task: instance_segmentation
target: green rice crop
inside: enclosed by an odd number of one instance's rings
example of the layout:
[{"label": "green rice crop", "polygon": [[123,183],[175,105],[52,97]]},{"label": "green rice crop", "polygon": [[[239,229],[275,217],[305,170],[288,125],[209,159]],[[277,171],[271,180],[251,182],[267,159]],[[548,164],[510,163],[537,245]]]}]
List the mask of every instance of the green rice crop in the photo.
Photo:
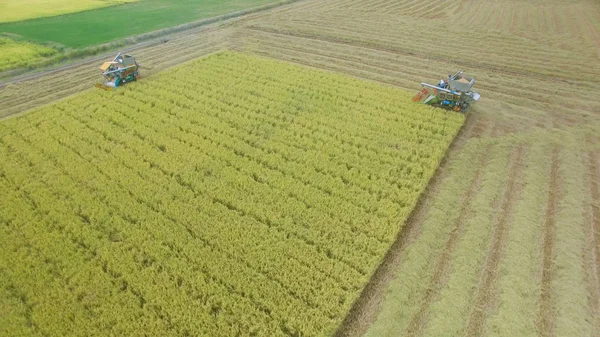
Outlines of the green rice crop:
[{"label": "green rice crop", "polygon": [[70,48],[82,48],[157,30],[231,12],[267,4],[276,0],[165,0],[144,0],[131,3],[51,17],[0,24],[0,33],[4,32],[18,35],[28,40],[43,42],[54,42]]}]

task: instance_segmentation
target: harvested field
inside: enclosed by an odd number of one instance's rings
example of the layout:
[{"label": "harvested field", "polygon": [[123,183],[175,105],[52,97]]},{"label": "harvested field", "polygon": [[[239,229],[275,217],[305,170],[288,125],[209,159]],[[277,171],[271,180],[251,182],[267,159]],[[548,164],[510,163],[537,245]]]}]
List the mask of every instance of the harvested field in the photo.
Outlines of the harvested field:
[{"label": "harvested field", "polygon": [[[416,91],[421,81],[435,83],[460,68],[477,77],[476,89],[483,97],[470,111],[465,125],[423,196],[397,237],[386,242],[392,247],[370,281],[349,311],[335,332],[327,330],[319,335],[352,336],[599,336],[600,328],[600,107],[598,75],[600,71],[600,4],[589,0],[568,1],[538,0],[526,3],[514,0],[494,1],[468,0],[449,3],[427,0],[332,0],[328,1],[304,0],[178,36],[166,44],[140,48],[136,52],[155,66],[147,74],[210,51],[226,48],[312,67]],[[59,91],[47,89],[52,77],[39,77],[0,88],[1,116],[13,115],[91,87],[96,77],[86,65],[55,72],[74,85],[63,85]],[[73,68],[87,74],[79,82]]]}]

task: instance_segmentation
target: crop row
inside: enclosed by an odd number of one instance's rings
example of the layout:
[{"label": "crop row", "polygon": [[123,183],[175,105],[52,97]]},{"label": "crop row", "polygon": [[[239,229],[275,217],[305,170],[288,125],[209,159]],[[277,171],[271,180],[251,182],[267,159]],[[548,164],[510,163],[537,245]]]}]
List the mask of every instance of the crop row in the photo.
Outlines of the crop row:
[{"label": "crop row", "polygon": [[63,335],[74,329],[84,335],[135,335],[147,330],[157,335],[326,335],[336,328],[387,250],[434,171],[445,150],[462,123],[463,116],[405,103],[411,94],[346,77],[234,53],[219,53],[112,92],[93,91],[0,124],[0,186],[7,191],[7,201],[0,210],[4,239],[3,261],[19,261],[0,265],[7,304],[12,302],[11,323],[30,334]]}]

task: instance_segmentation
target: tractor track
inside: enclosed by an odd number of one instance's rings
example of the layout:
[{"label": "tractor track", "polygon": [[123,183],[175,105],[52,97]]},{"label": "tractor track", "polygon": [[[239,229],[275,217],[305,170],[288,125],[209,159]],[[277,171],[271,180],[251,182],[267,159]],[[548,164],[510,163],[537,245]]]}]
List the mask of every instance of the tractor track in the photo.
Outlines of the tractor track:
[{"label": "tractor track", "polygon": [[594,268],[599,288],[600,286],[600,165],[598,165],[598,159],[593,152],[589,154],[590,185],[590,189],[592,198],[592,203],[591,207],[592,213],[592,230],[594,242],[595,260]]},{"label": "tractor track", "polygon": [[523,182],[518,182],[521,178],[524,169],[523,154],[525,151],[522,147],[518,147],[513,155],[508,173],[509,180],[505,189],[503,198],[500,206],[502,211],[495,225],[492,235],[490,248],[487,255],[487,259],[480,273],[480,280],[472,310],[468,320],[465,336],[479,336],[483,335],[483,328],[489,308],[495,305],[495,300],[494,287],[498,277],[499,262],[502,258],[505,244],[508,234],[508,224],[517,196],[522,190],[523,186]]},{"label": "tractor track", "polygon": [[587,164],[590,188],[591,201],[588,222],[584,231],[589,239],[590,252],[588,258],[591,261],[589,275],[590,306],[596,325],[596,333],[600,333],[600,165],[598,165],[598,159],[595,153],[590,151],[587,158]]},{"label": "tractor track", "polygon": [[[393,243],[380,264],[341,324],[333,335],[335,337],[358,337],[364,334],[372,322],[374,322],[379,312],[381,303],[383,302],[388,284],[394,277],[397,269],[402,260],[405,248],[420,236],[420,226],[423,218],[430,206],[431,195],[438,189],[447,174],[448,160],[452,153],[460,150],[468,139],[472,138],[475,131],[482,132],[486,130],[493,133],[496,125],[491,126],[477,114],[468,114],[465,122],[457,134],[424,191]],[[470,186],[469,193],[473,193],[474,187]]]},{"label": "tractor track", "polygon": [[427,312],[438,296],[444,285],[446,284],[451,255],[463,231],[463,227],[473,198],[477,192],[482,180],[483,170],[489,159],[490,145],[488,145],[477,165],[477,169],[464,197],[461,203],[462,207],[453,225],[443,250],[435,263],[432,274],[429,286],[419,308],[418,312],[412,317],[407,328],[407,336],[412,337],[419,336],[424,328],[424,324],[427,319]]},{"label": "tractor track", "polygon": [[[349,47],[371,52],[403,59],[410,58],[419,62],[414,66],[418,66],[424,60],[434,61],[446,64],[457,64],[454,61],[427,54],[418,53],[408,50],[389,47],[383,47],[379,45],[370,43],[364,43],[358,40],[348,41],[340,38],[328,36],[320,36],[313,33],[304,33],[257,25],[245,25],[241,31],[245,31],[249,33],[268,35],[265,41],[270,42],[275,38],[303,41],[297,45],[304,47],[307,41],[314,44],[331,45],[338,46],[343,49]],[[529,73],[525,73],[517,71],[494,71],[513,76],[527,77]],[[415,70],[413,66],[403,68],[409,70],[422,75],[424,69]],[[498,90],[498,86],[494,81],[488,89],[493,90]],[[547,89],[537,87],[538,89],[547,91],[547,93],[553,93]],[[539,76],[535,79],[544,81],[543,76]],[[388,66],[392,66],[394,62],[390,62]],[[560,83],[561,79],[553,79]],[[344,55],[345,59],[351,56]],[[480,68],[490,70],[485,67]],[[437,77],[437,73],[433,72]]]},{"label": "tractor track", "polygon": [[558,205],[559,187],[559,149],[554,147],[552,155],[550,178],[548,193],[548,198],[543,232],[542,237],[543,246],[542,251],[543,256],[542,261],[541,286],[539,310],[537,324],[539,333],[541,337],[550,337],[554,336],[555,300],[552,287],[552,282],[555,274],[554,259],[556,228],[556,209]]},{"label": "tractor track", "polygon": [[[409,323],[407,329],[407,336],[413,337],[421,334],[428,316],[427,311],[435,301],[446,282],[450,265],[449,261],[463,231],[463,227],[467,217],[473,197],[477,194],[478,188],[482,181],[484,169],[490,158],[490,152],[492,145],[488,144],[477,163],[477,168],[473,174],[473,179],[470,184],[464,195],[461,203],[462,207],[457,217],[454,222],[445,245],[437,260],[434,265],[429,286],[423,298],[419,309],[412,318]],[[495,135],[497,128],[497,124],[494,124],[490,132],[490,136]]]}]

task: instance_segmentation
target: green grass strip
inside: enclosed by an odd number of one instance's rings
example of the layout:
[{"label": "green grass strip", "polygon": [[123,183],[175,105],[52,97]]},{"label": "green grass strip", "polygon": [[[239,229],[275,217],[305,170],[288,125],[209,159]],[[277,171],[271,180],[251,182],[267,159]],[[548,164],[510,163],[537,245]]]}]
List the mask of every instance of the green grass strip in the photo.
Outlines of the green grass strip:
[{"label": "green grass strip", "polygon": [[138,2],[52,17],[10,23],[0,24],[0,32],[4,32],[19,35],[26,39],[41,42],[52,42],[73,48],[82,48],[177,25],[270,3],[277,0],[180,0],[176,1],[168,0],[142,0]]}]

